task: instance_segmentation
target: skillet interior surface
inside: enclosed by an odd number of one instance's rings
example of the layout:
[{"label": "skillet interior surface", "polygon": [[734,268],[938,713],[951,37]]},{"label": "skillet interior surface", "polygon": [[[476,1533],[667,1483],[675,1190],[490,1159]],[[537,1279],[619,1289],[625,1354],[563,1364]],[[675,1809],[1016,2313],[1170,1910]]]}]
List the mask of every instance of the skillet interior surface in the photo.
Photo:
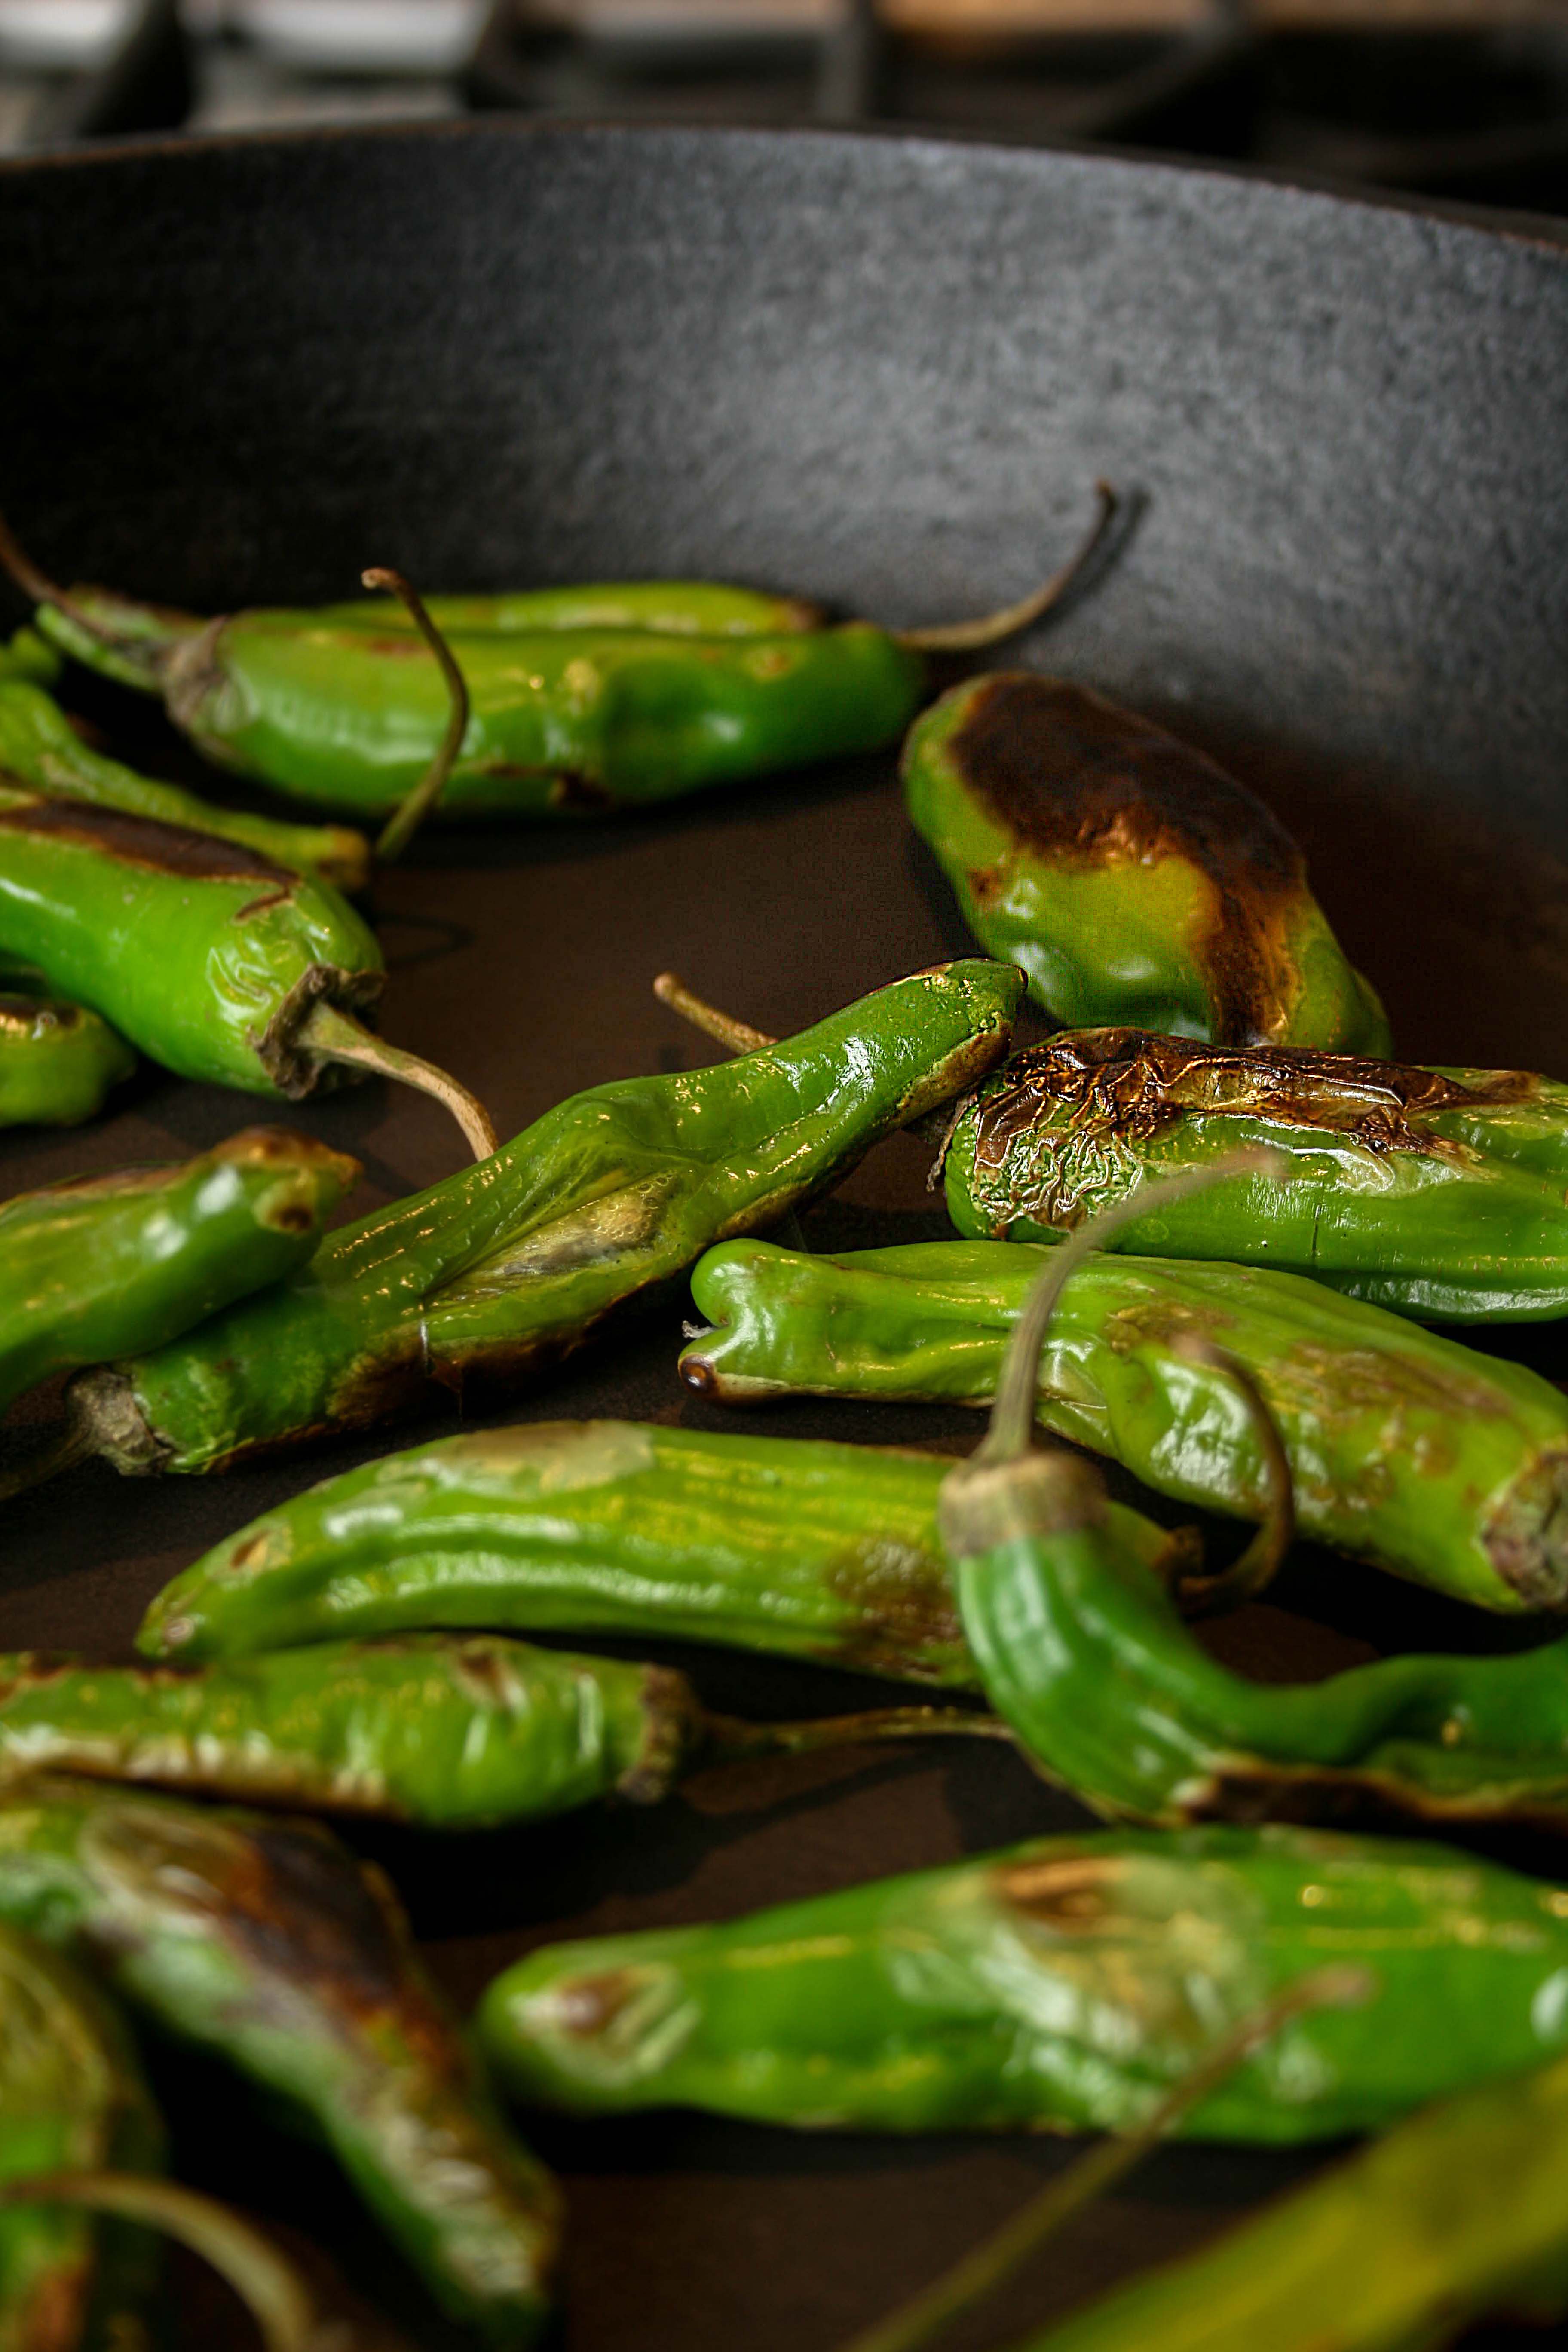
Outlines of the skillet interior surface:
[{"label": "skillet interior surface", "polygon": [[[1502,230],[1205,172],[902,139],[486,125],[124,151],[0,168],[0,500],[46,565],[199,608],[349,594],[363,563],[395,562],[426,588],[685,572],[787,587],[889,622],[994,606],[1050,570],[1081,526],[1096,475],[1129,492],[1127,520],[1095,580],[1021,655],[1147,709],[1229,761],[1292,825],[1347,951],[1379,984],[1408,1056],[1568,1068],[1568,667],[1561,657],[1568,604],[1568,258],[1549,227]],[[890,761],[867,761],[713,794],[647,818],[548,831],[460,829],[431,836],[374,890],[391,965],[387,1032],[477,1088],[506,1135],[582,1086],[709,1057],[647,995],[665,965],[761,1026],[783,1031],[966,944],[951,898],[903,824]],[[1065,2158],[1054,2146],[806,2138],[658,2116],[622,2126],[529,2128],[565,2177],[574,2218],[564,2339],[578,2352],[830,2347],[953,2257]],[[552,1937],[726,1915],[1082,1821],[992,1748],[756,1764],[701,1778],[662,1811],[573,1818],[533,1833],[440,1843],[379,1839],[441,1976],[466,2000],[504,1959]],[[0,1643],[126,1649],[142,1605],[168,1576],[242,1520],[380,1444],[205,1482],[130,1483],[89,1467],[8,1508]],[[1200,2236],[1314,2160],[1188,2149],[1162,2156],[954,2344],[994,2343]],[[160,2063],[185,2172],[324,2241],[428,2345],[448,2342],[314,2158],[247,2122],[195,2064]],[[1502,1632],[1309,1549],[1227,1637],[1261,1671],[1301,1675],[1389,1645],[1477,1646]],[[97,1128],[5,1140],[5,1190],[200,1148],[258,1116],[258,1105],[144,1072]],[[358,1209],[432,1181],[458,1163],[442,1114],[374,1085],[300,1109],[297,1122],[366,1160]],[[727,1426],[673,1382],[679,1307],[518,1401],[525,1418],[607,1412]],[[937,1233],[917,1146],[889,1145],[807,1226],[824,1246]],[[762,1714],[837,1709],[871,1685],[687,1653],[713,1703]],[[796,1407],[752,1426],[964,1449],[978,1425],[958,1411]],[[195,772],[145,704],[80,688],[75,699],[152,772]],[[230,2315],[187,2276],[184,2343],[228,2342]],[[1559,1380],[1568,1358],[1551,1332],[1520,1345]]]}]

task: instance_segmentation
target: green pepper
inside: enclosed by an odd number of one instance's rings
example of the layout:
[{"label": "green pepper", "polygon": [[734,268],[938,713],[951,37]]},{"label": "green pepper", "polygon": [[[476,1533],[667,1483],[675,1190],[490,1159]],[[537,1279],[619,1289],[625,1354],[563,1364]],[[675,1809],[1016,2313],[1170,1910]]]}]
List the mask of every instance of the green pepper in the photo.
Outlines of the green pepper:
[{"label": "green pepper", "polygon": [[1121,1246],[1163,1255],[1238,1259],[1293,1270],[1382,1307],[1426,1319],[1521,1320],[1568,1313],[1568,1087],[1528,1073],[1416,1067],[1284,1048],[1226,1052],[1130,1029],[1063,1034],[1020,1054],[973,1098],[955,1125],[945,1160],[946,1201],[963,1234],[1053,1242],[1151,1176],[1211,1166],[1243,1145],[1262,1144],[1288,1157],[1292,1175],[1283,1185],[1239,1176],[1127,1228]]},{"label": "green pepper", "polygon": [[[1082,551],[1031,597],[976,622],[896,634],[858,621],[829,627],[801,604],[702,583],[639,583],[495,597],[431,598],[429,615],[447,634],[468,690],[472,716],[441,804],[446,814],[567,814],[668,799],[721,782],[878,748],[898,738],[926,692],[925,653],[981,647],[1028,626],[1058,599],[1106,529],[1115,499],[1102,488],[1099,518]],[[445,687],[408,620],[360,605],[240,613],[205,622],[95,591],[64,593],[39,572],[0,524],[0,561],[38,605],[37,626],[93,668],[162,697],[172,718],[206,755],[300,800],[374,815],[390,813],[405,800],[435,753],[448,705]]]},{"label": "green pepper", "polygon": [[375,937],[345,898],[327,885],[292,872],[239,843],[108,808],[49,800],[0,778],[0,950],[37,964],[54,989],[109,1018],[132,1044],[183,1076],[296,1100],[348,1066],[366,1066],[430,1092],[458,1118],[478,1157],[494,1149],[494,1135],[483,1108],[446,1074],[372,1037],[352,1013],[380,997],[385,971]]},{"label": "green pepper", "polygon": [[1289,1045],[1373,1055],[1389,1051],[1388,1021],[1371,984],[1349,965],[1308,885],[1301,852],[1272,814],[1205,755],[1083,687],[1026,671],[975,677],[944,695],[910,730],[901,761],[908,813],[952,882],[966,921],[989,952],[1024,966],[1033,997],[1061,1024],[1127,1023],[1222,1045]]},{"label": "green pepper", "polygon": [[[1405,2121],[1386,2137],[1184,2259],[1124,2284],[1085,2312],[1034,2334],[1013,2352],[1436,2352],[1477,2318],[1497,2311],[1543,2323],[1568,2309],[1568,2065],[1562,2058],[1529,2074],[1486,2084]],[[1435,2040],[1447,2028],[1447,2011],[1428,2021]]]},{"label": "green pepper", "polygon": [[363,2198],[451,2315],[501,2347],[531,2344],[543,2318],[559,2226],[558,2197],[547,2174],[504,2128],[479,2066],[425,1977],[391,1885],[314,1823],[196,1807],[64,1779],[38,1778],[0,1803],[0,1919],[84,1958],[136,2011],[163,2030],[216,2056],[272,2095],[331,2148]]},{"label": "green pepper", "polygon": [[81,1179],[18,1196],[0,1207],[0,1406],[62,1370],[97,1363],[132,1349],[158,1347],[240,1297],[277,1282],[310,1256],[329,1215],[359,1174],[358,1163],[302,1135],[269,1128],[248,1129],[188,1161]]},{"label": "green pepper", "polygon": [[134,1051],[99,1014],[77,1004],[0,991],[0,1125],[76,1125],[97,1115],[110,1090],[130,1076],[137,1065]]},{"label": "green pepper", "polygon": [[[195,1659],[244,1654],[335,1638],[445,1625],[605,1633],[718,1643],[916,1684],[972,1689],[975,1684],[935,1532],[936,1499],[948,1463],[941,1457],[858,1445],[712,1434],[658,1425],[606,1421],[528,1424],[468,1433],[368,1463],[316,1486],[238,1530],[174,1579],[150,1605],[137,1641],[149,1656]],[[1113,1504],[1125,1539],[1153,1565],[1187,1554],[1184,1539]]]},{"label": "green pepper", "polygon": [[[1258,1439],[1228,1373],[1182,1351],[1191,1336],[1219,1344],[1249,1370],[1277,1424],[1291,1467],[1300,1525],[1314,1538],[1436,1590],[1500,1612],[1568,1605],[1568,1401],[1535,1371],[1487,1356],[1291,1273],[1121,1254],[1092,1258],[1073,1275],[1047,1332],[1037,1385],[1036,1415],[1052,1432],[1116,1459],[1146,1484],[1189,1505],[1258,1518],[1268,1491]],[[916,1244],[817,1257],[750,1239],[716,1247],[693,1270],[692,1296],[711,1326],[681,1352],[681,1377],[703,1396],[738,1402],[802,1393],[986,1403],[994,1393],[1005,1347],[1031,1286],[1059,1252],[992,1241]],[[1143,1229],[1175,1222],[1185,1202],[1139,1221]],[[1243,1179],[1258,1198],[1280,1187]]]},{"label": "green pepper", "polygon": [[1005,1053],[1022,977],[1012,968],[969,961],[898,982],[776,1047],[715,1068],[612,1082],[564,1101],[485,1162],[333,1234],[300,1276],[246,1310],[217,1318],[174,1347],[83,1380],[75,1399],[83,1441],[127,1469],[215,1470],[254,1450],[370,1424],[432,1392],[504,1383],[578,1347],[614,1307],[681,1274],[713,1239],[770,1223],[841,1178],[879,1138],[961,1090]]},{"label": "green pepper", "polygon": [[595,2116],[679,2104],[793,2126],[889,2131],[1127,2129],[1140,2123],[1216,2038],[1308,1968],[1336,1960],[1373,1962],[1380,1988],[1364,2010],[1303,2015],[1205,2100],[1183,2127],[1191,2137],[1291,2144],[1383,2126],[1425,2099],[1518,2069],[1568,2045],[1568,1896],[1496,1864],[1435,1845],[1278,1828],[1065,1835],[767,1910],[733,1921],[543,1946],[496,1977],[478,2011],[478,2030],[502,2086],[522,2101]]},{"label": "green pepper", "polygon": [[[58,2171],[156,2171],[163,2161],[163,2131],[125,2029],[104,1998],[68,1959],[27,1937],[0,1928],[0,2191]],[[142,2231],[113,2224],[100,2228],[78,2209],[0,2201],[0,2352],[145,2352],[151,2342],[143,2313],[158,2277],[155,2250]]]},{"label": "green pepper", "polygon": [[471,1829],[545,1817],[605,1799],[657,1803],[689,1769],[742,1756],[949,1733],[1003,1737],[991,1717],[910,1706],[796,1723],[749,1724],[707,1712],[685,1676],[668,1668],[545,1651],[503,1638],[419,1634],[377,1643],[338,1642],[224,1662],[191,1672],[90,1665],[68,1657],[25,1653],[0,1656],[0,1778],[14,1780],[43,1768],[313,1811],[369,1814],[432,1828]]},{"label": "green pepper", "polygon": [[151,781],[89,748],[51,697],[22,669],[7,663],[0,647],[0,770],[16,782],[56,800],[84,803],[222,837],[246,845],[273,862],[348,890],[363,888],[368,874],[368,848],[363,835],[344,826],[304,826],[217,806],[178,786]]}]

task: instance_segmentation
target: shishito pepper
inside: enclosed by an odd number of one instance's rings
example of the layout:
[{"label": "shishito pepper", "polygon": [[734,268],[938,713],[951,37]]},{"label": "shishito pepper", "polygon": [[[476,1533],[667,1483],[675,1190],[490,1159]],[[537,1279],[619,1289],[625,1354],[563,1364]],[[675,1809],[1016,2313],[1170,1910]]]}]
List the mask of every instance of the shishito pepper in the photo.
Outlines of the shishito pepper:
[{"label": "shishito pepper", "polygon": [[[0,1927],[0,2197],[39,2177],[61,2173],[157,2171],[163,2160],[163,2132],[126,2031],[103,1996],[67,1958],[31,1938]],[[156,2249],[142,2231],[117,2223],[97,2224],[79,2208],[0,2201],[0,2352],[151,2352],[146,2307],[157,2282]]]},{"label": "shishito pepper", "polygon": [[1126,1227],[1117,1245],[1160,1255],[1235,1259],[1287,1268],[1405,1315],[1436,1319],[1528,1320],[1568,1313],[1568,1086],[1524,1072],[1422,1067],[1275,1047],[1230,1052],[1126,1028],[1064,1033],[1020,1054],[964,1108],[944,1156],[948,1213],[964,1235],[1053,1242],[1152,1177],[1213,1166],[1243,1146],[1261,1144],[1289,1158],[1290,1179],[1279,1185],[1239,1175]]},{"label": "shishito pepper", "polygon": [[151,781],[89,748],[26,667],[7,658],[7,649],[0,646],[0,772],[53,799],[89,803],[242,843],[274,862],[349,890],[362,888],[368,874],[368,848],[363,835],[342,826],[306,826],[217,806],[175,785]]},{"label": "shishito pepper", "polygon": [[[620,1421],[530,1424],[475,1432],[392,1455],[323,1482],[241,1528],[174,1579],[151,1604],[137,1640],[147,1655],[189,1660],[243,1655],[292,1644],[429,1627],[496,1627],[704,1641],[933,1686],[973,1688],[976,1677],[963,1640],[934,1523],[944,1458],[859,1445],[728,1436]],[[1190,1543],[1112,1504],[1123,1538],[1153,1566],[1191,1565]]]},{"label": "shishito pepper", "polygon": [[[1388,2137],[1181,2261],[1131,2281],[1086,2311],[1036,2333],[1012,2352],[1438,2352],[1474,2320],[1497,2312],[1543,2324],[1568,2309],[1568,2064],[1560,2058],[1532,2073],[1487,2084],[1402,2122]],[[1427,2028],[1436,2041],[1447,2031],[1447,2012],[1433,2013]]]},{"label": "shishito pepper", "polygon": [[76,1125],[96,1115],[111,1089],[129,1076],[136,1067],[136,1053],[100,1015],[85,1007],[41,996],[0,990],[0,1125]]},{"label": "shishito pepper", "polygon": [[[441,803],[445,814],[567,814],[668,799],[723,782],[877,748],[897,740],[926,692],[925,652],[983,646],[1026,627],[1054,604],[1101,534],[1115,501],[1102,490],[1100,518],[1083,552],[1030,597],[982,621],[896,634],[861,622],[827,626],[808,605],[703,583],[638,583],[508,596],[430,598],[429,614],[448,637],[470,697],[470,723]],[[0,560],[38,606],[37,625],[90,667],[163,697],[171,716],[205,754],[302,801],[381,815],[404,801],[436,751],[447,706],[438,671],[407,625],[358,605],[240,613],[205,622],[92,590],[64,593],[40,573],[0,524]]]},{"label": "shishito pepper", "polygon": [[219,2058],[279,2100],[331,2148],[363,2198],[451,2315],[500,2347],[531,2344],[544,2316],[559,2227],[559,2200],[549,2176],[510,2134],[494,2108],[485,2076],[424,1975],[390,1884],[313,1823],[198,1807],[63,1778],[38,1778],[0,1803],[0,1919],[85,1959],[142,2017]]},{"label": "shishito pepper", "polygon": [[1568,1899],[1554,1888],[1440,1846],[1279,1828],[1066,1835],[753,1914],[734,1921],[544,1946],[496,1977],[479,2009],[479,2032],[503,2087],[523,2101],[596,2116],[679,2104],[793,2126],[890,2131],[1126,2129],[1138,2124],[1217,2038],[1307,1969],[1339,1960],[1372,1963],[1379,1988],[1364,2009],[1301,2016],[1198,2105],[1183,2127],[1190,2137],[1290,2144],[1384,2125],[1423,2100],[1530,2064],[1568,2044],[1568,2009],[1560,1997],[1568,1954]]},{"label": "shishito pepper", "polygon": [[1389,1051],[1387,1018],[1370,983],[1349,965],[1309,887],[1300,850],[1272,814],[1205,756],[1083,687],[1027,671],[973,677],[943,697],[910,730],[901,762],[909,814],[952,883],[967,922],[989,952],[1024,966],[1033,997],[1061,1024],[1126,1023],[1223,1045],[1293,1045],[1373,1055]]},{"label": "shishito pepper", "polygon": [[879,1138],[961,1090],[1005,1054],[1022,976],[1009,967],[969,961],[899,981],[778,1046],[714,1068],[611,1082],[564,1101],[483,1163],[335,1234],[298,1279],[167,1349],[86,1378],[74,1391],[82,1441],[129,1470],[212,1471],[250,1452],[372,1423],[444,1388],[506,1382],[578,1347],[613,1308],[683,1272],[712,1240],[769,1223],[842,1177]]},{"label": "shishito pepper", "polygon": [[43,1768],[311,1811],[370,1814],[432,1828],[469,1829],[545,1817],[610,1797],[644,1804],[660,1801],[687,1770],[742,1756],[946,1733],[999,1736],[994,1717],[952,1710],[910,1706],[794,1723],[752,1724],[709,1713],[684,1675],[667,1668],[540,1649],[503,1638],[418,1634],[375,1643],[336,1642],[220,1663],[193,1671],[100,1666],[42,1654],[0,1654],[0,1779],[14,1780]]},{"label": "shishito pepper", "polygon": [[0,1409],[26,1389],[63,1370],[95,1364],[132,1349],[160,1346],[237,1298],[282,1278],[311,1255],[332,1209],[359,1175],[358,1163],[310,1138],[279,1129],[254,1129],[186,1161],[77,1180],[19,1196],[0,1206]]},{"label": "shishito pepper", "polygon": [[[1116,1459],[1148,1485],[1187,1504],[1258,1518],[1268,1506],[1266,1466],[1244,1402],[1226,1369],[1183,1351],[1194,1336],[1222,1347],[1250,1371],[1278,1427],[1293,1474],[1297,1516],[1304,1532],[1420,1583],[1501,1612],[1568,1604],[1568,1401],[1545,1379],[1290,1273],[1116,1253],[1083,1263],[1060,1297],[1044,1342],[1037,1385],[1036,1417],[1055,1433]],[[794,1393],[988,1403],[1029,1289],[1059,1251],[992,1241],[914,1244],[819,1257],[750,1239],[711,1250],[692,1272],[693,1298],[711,1326],[681,1352],[681,1376],[705,1397],[742,1403]],[[1154,1228],[1189,1204],[1172,1203],[1140,1223]],[[1261,1196],[1285,1186],[1243,1178]]]},{"label": "shishito pepper", "polygon": [[495,1146],[483,1108],[447,1074],[373,1037],[353,1014],[376,1001],[384,984],[384,964],[374,936],[346,899],[329,886],[284,867],[240,843],[109,808],[53,800],[13,785],[0,773],[0,951],[38,966],[53,989],[109,1018],[133,1045],[183,1076],[295,1100],[349,1068],[368,1067],[433,1094],[458,1118],[478,1156]]}]

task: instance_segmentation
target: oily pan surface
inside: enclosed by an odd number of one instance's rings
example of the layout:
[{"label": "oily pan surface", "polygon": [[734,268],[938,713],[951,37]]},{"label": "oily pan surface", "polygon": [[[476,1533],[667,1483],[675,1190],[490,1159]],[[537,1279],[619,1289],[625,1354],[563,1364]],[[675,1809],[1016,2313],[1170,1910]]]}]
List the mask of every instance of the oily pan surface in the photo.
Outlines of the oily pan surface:
[{"label": "oily pan surface", "polygon": [[[0,296],[36,363],[0,383],[5,498],[45,561],[191,604],[347,593],[363,562],[396,561],[429,587],[685,569],[814,593],[895,621],[994,603],[1056,562],[1101,471],[1148,501],[1094,590],[1026,653],[1149,709],[1237,768],[1295,831],[1345,949],[1384,991],[1404,1055],[1566,1067],[1564,899],[1563,436],[1549,421],[1568,337],[1568,270],[1550,246],[1203,174],[892,142],[487,131],[284,142],[0,172]],[[647,992],[665,965],[757,1025],[782,1032],[967,944],[944,886],[906,827],[889,759],[715,794],[650,818],[551,833],[469,829],[429,839],[374,892],[389,965],[386,1033],[457,1071],[510,1135],[568,1091],[710,1056]],[[574,2352],[833,2346],[998,2221],[1068,2154],[1054,2145],[799,2137],[657,2115],[594,2127],[525,2118],[529,2137],[563,2174],[571,2217],[563,2337]],[[544,1939],[718,1917],[1084,1821],[989,1748],[763,1761],[699,1778],[661,1811],[592,1814],[489,1839],[359,1838],[392,1867],[439,1976],[466,2004],[498,1967]],[[72,1644],[122,1655],[145,1601],[205,1547],[285,1496],[403,1435],[212,1481],[123,1483],[95,1465],[7,1508],[0,1646]],[[183,2057],[159,2064],[183,2174],[316,2236],[428,2346],[450,2342],[331,2175]],[[1163,2156],[954,2344],[997,2342],[1204,2234],[1312,2160],[1194,2147]],[[1303,1549],[1274,1597],[1216,1636],[1253,1672],[1315,1674],[1386,1644],[1479,1647],[1521,1634]],[[205,1147],[255,1117],[253,1104],[144,1070],[97,1127],[5,1139],[5,1190]],[[679,1303],[518,1401],[516,1418],[607,1413],[734,1427],[675,1385]],[[372,1085],[289,1114],[367,1165],[354,1214],[457,1165],[444,1114],[406,1092]],[[836,1248],[940,1234],[919,1145],[898,1139],[805,1221],[809,1242]],[[764,1715],[837,1709],[877,1687],[718,1652],[668,1652],[716,1706]],[[962,1412],[796,1405],[752,1416],[754,1430],[966,1448],[980,1424]],[[147,707],[85,685],[73,694],[150,772],[196,772]],[[184,2273],[184,2347],[230,2340],[218,2294]],[[1509,1342],[1563,1378],[1550,1331]]]}]

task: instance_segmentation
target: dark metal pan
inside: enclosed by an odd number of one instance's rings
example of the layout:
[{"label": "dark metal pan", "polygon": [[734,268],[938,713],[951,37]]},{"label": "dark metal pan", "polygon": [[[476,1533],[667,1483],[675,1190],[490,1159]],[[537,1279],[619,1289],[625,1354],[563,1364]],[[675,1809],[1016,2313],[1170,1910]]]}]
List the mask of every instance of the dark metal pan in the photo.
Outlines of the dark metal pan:
[{"label": "dark metal pan", "polygon": [[[124,151],[0,168],[0,493],[46,564],[198,606],[347,593],[365,562],[395,562],[427,587],[688,570],[787,586],[897,622],[994,606],[1049,570],[1081,526],[1097,474],[1136,496],[1112,558],[1026,656],[1101,685],[1227,758],[1295,827],[1347,950],[1377,981],[1411,1055],[1568,1066],[1568,251],[1550,226],[1474,222],[1206,171],[895,138],[484,125]],[[402,1044],[453,1066],[512,1131],[563,1093],[616,1074],[703,1058],[647,992],[667,963],[759,1025],[781,1030],[963,944],[952,902],[910,845],[886,761],[720,793],[650,819],[555,833],[451,832],[377,886],[395,969],[388,1023]],[[794,2138],[677,2117],[534,2135],[566,2177],[574,2221],[567,2341],[579,2352],[829,2347],[999,2220],[1063,2154],[1048,2146]],[[760,1765],[701,1782],[660,1813],[577,1819],[532,1835],[437,1845],[381,1841],[443,1975],[466,1997],[507,1957],[552,1935],[715,1916],[1068,1823],[1074,1811],[992,1752]],[[353,1454],[342,1448],[222,1481],[157,1486],[88,1469],[6,1510],[0,1643],[126,1644],[149,1594],[203,1546]],[[1195,2151],[1165,2155],[996,2308],[988,2343],[1188,2242],[1302,2167],[1283,2158]],[[199,2069],[163,2072],[187,2171],[326,2240],[432,2347],[449,2340],[394,2273],[324,2170],[213,2095]],[[1473,1643],[1468,1620],[1310,1552],[1236,1637],[1278,1673],[1314,1672],[1385,1641]],[[6,1189],[205,1143],[245,1123],[249,1105],[151,1075],[100,1129],[5,1142]],[[448,1127],[433,1107],[372,1087],[306,1108],[301,1121],[367,1159],[369,1197],[402,1192],[453,1165]],[[669,1321],[520,1401],[523,1413],[703,1415],[674,1385]],[[923,1159],[889,1146],[810,1227],[823,1243],[921,1231]],[[715,1703],[778,1713],[848,1703],[842,1682],[712,1655],[695,1662]],[[963,1414],[797,1409],[763,1425],[963,1448],[976,1433]],[[148,760],[175,754],[138,705],[99,698],[96,715]],[[220,2344],[231,2322],[191,2292],[191,2344]]]}]

